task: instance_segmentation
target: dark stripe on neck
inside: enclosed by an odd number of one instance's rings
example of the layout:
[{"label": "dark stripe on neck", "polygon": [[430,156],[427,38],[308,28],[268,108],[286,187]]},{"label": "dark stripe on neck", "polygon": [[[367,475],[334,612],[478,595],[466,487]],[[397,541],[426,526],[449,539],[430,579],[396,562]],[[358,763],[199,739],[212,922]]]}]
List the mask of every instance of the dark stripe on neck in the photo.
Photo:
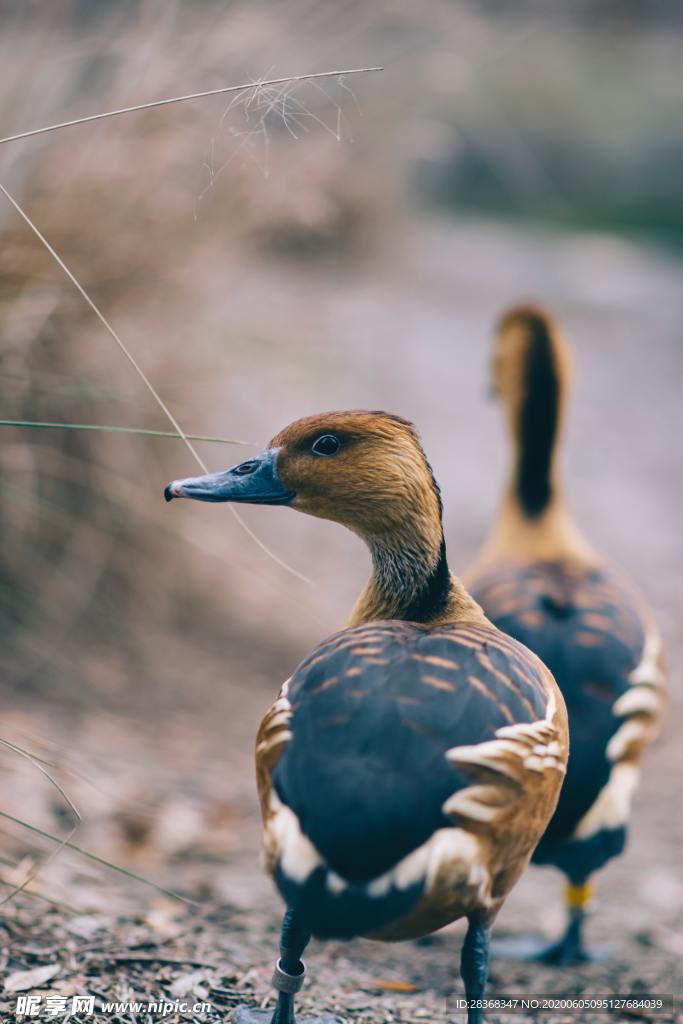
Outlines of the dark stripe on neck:
[{"label": "dark stripe on neck", "polygon": [[542,316],[535,314],[528,317],[527,324],[530,337],[527,351],[524,384],[524,396],[519,419],[519,450],[515,485],[517,496],[524,512],[531,518],[539,516],[547,506],[552,496],[551,465],[557,435],[560,388],[549,325]]},{"label": "dark stripe on neck", "polygon": [[442,537],[438,560],[431,573],[403,613],[401,617],[408,621],[419,622],[430,622],[445,612],[448,604],[451,586],[451,579],[447,562],[445,542]]},{"label": "dark stripe on neck", "polygon": [[374,594],[372,604],[373,612],[379,611],[380,617],[393,618],[411,622],[428,623],[445,613],[450,603],[452,583],[446,557],[446,550],[441,523],[442,515],[442,504],[440,490],[430,465],[425,456],[425,463],[436,500],[440,542],[437,556],[434,560],[433,533],[419,517],[406,524],[406,533],[384,542],[370,543],[375,571],[371,584]]},{"label": "dark stripe on neck", "polygon": [[[406,620],[418,622],[429,622],[445,612],[448,604],[451,587],[451,578],[446,556],[446,550],[445,541],[442,533],[438,559],[433,569],[409,605],[404,616]],[[431,465],[425,455],[425,461],[437,501],[439,522],[442,523],[443,507],[440,488]]]}]

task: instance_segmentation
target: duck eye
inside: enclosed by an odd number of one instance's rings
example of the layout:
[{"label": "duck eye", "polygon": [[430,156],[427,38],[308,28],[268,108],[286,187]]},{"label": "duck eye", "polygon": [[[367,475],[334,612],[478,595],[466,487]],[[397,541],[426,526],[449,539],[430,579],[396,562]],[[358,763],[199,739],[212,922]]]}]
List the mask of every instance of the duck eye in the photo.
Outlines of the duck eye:
[{"label": "duck eye", "polygon": [[237,475],[247,475],[253,473],[256,469],[259,463],[255,460],[250,460],[240,464],[233,469],[233,473]]},{"label": "duck eye", "polygon": [[341,446],[339,439],[335,435],[327,434],[318,438],[313,444],[311,449],[314,454],[322,456],[333,456],[338,452]]}]

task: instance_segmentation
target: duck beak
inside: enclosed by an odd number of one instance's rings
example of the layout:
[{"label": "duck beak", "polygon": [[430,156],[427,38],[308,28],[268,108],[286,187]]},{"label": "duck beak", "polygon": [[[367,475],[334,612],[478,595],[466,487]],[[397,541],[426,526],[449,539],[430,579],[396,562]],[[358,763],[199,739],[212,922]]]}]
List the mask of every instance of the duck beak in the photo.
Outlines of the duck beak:
[{"label": "duck beak", "polygon": [[289,504],[296,494],[284,486],[278,477],[276,464],[279,448],[270,448],[259,455],[222,472],[172,481],[164,490],[164,496],[167,502],[175,498],[190,498],[196,500],[210,502],[237,502],[270,505],[280,505]]}]

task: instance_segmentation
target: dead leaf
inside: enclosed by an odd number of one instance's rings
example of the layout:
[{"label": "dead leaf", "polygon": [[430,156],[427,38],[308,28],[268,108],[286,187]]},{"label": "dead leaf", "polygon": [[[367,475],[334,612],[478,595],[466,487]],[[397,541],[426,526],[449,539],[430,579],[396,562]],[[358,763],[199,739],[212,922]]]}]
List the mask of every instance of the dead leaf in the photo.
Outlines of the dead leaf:
[{"label": "dead leaf", "polygon": [[83,939],[92,939],[97,932],[113,928],[115,919],[109,916],[96,914],[86,914],[77,916],[65,921],[64,927],[71,933]]},{"label": "dead leaf", "polygon": [[374,987],[381,990],[399,992],[414,992],[418,991],[417,986],[410,982],[392,979],[379,979],[373,982]]},{"label": "dead leaf", "polygon": [[[202,969],[190,973],[179,975],[173,982],[170,987],[171,993],[175,998],[182,999],[191,993],[201,995],[200,988],[207,976],[206,970]],[[201,991],[207,991],[204,987]]]},{"label": "dead leaf", "polygon": [[144,924],[153,930],[158,937],[165,938],[172,938],[181,934],[183,927],[177,920],[184,911],[185,907],[180,907],[176,904],[171,904],[167,901],[160,901],[149,908],[144,918]]},{"label": "dead leaf", "polygon": [[188,800],[178,800],[168,801],[161,810],[152,833],[150,840],[156,850],[169,855],[174,855],[191,849],[201,837],[205,830],[205,823],[201,812],[195,802]]},{"label": "dead leaf", "polygon": [[28,970],[15,972],[9,975],[5,980],[4,986],[6,991],[11,992],[24,991],[30,989],[39,987],[49,980],[55,977],[61,969],[61,965],[57,963],[53,963]]}]

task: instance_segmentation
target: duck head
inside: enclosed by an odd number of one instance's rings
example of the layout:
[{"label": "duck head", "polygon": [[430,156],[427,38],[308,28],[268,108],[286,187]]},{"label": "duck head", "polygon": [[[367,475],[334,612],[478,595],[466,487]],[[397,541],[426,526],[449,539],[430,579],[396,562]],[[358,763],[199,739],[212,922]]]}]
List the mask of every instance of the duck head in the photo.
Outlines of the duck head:
[{"label": "duck head", "polygon": [[548,430],[548,419],[559,420],[562,400],[570,380],[571,368],[569,349],[558,327],[549,313],[538,305],[515,305],[504,313],[498,323],[491,364],[491,393],[502,402],[512,436],[518,438],[528,424],[525,420],[542,420],[536,428]]},{"label": "duck head", "polygon": [[311,515],[339,522],[366,538],[375,540],[401,529],[408,522],[432,523],[434,533],[441,536],[441,506],[438,489],[413,424],[399,417],[382,412],[334,412],[300,419],[286,427],[273,438],[263,452],[222,472],[173,481],[165,489],[165,499],[186,498],[211,502],[233,502],[272,505],[286,505]]}]

